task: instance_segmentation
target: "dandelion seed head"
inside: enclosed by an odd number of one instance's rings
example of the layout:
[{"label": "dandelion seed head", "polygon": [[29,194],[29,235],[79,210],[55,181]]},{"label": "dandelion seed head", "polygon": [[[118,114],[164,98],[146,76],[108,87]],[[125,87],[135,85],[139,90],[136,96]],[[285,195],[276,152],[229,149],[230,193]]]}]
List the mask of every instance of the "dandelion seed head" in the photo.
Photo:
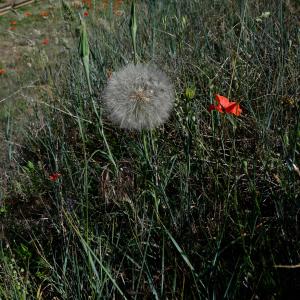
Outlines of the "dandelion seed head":
[{"label": "dandelion seed head", "polygon": [[168,118],[174,103],[174,95],[173,86],[165,73],[159,70],[156,66],[140,64],[130,64],[119,71],[113,73],[104,91],[103,98],[108,117],[115,123],[119,125],[123,128],[133,129],[137,130],[154,128],[164,123]]}]

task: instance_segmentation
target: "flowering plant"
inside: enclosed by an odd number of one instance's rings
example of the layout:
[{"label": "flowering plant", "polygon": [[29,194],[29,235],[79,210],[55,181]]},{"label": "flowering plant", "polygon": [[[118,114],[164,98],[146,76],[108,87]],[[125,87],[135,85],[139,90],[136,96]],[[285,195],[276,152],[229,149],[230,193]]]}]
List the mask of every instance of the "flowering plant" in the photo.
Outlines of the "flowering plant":
[{"label": "flowering plant", "polygon": [[218,94],[216,94],[215,97],[215,99],[218,104],[216,105],[211,104],[209,107],[209,111],[216,110],[222,113],[227,113],[232,114],[238,116],[242,113],[242,110],[237,102],[232,102],[227,98]]},{"label": "flowering plant", "polygon": [[112,74],[104,91],[104,102],[109,118],[114,122],[124,128],[140,130],[144,128],[154,128],[165,122],[168,118],[174,102],[174,95],[173,86],[166,74],[154,66],[143,64],[129,64],[121,70]]}]

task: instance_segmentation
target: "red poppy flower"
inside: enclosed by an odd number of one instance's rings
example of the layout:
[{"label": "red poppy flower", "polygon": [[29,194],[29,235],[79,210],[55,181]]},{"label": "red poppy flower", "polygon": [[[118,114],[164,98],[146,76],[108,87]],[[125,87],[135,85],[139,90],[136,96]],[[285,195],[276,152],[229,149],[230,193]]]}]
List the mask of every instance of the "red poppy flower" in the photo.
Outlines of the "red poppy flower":
[{"label": "red poppy flower", "polygon": [[12,21],[10,21],[11,26],[12,25],[16,25],[18,23],[14,20]]},{"label": "red poppy flower", "polygon": [[89,15],[88,11],[85,11],[84,14],[85,18],[86,17]]},{"label": "red poppy flower", "polygon": [[0,75],[2,75],[6,73],[5,69],[0,69]]},{"label": "red poppy flower", "polygon": [[48,45],[49,43],[49,39],[46,38],[42,40],[42,44],[44,45]]},{"label": "red poppy flower", "polygon": [[10,27],[7,29],[13,31],[16,30],[16,26],[11,26],[13,27]]},{"label": "red poppy flower", "polygon": [[216,105],[210,105],[209,107],[209,111],[216,110],[222,113],[226,113],[233,114],[237,116],[238,116],[242,113],[242,109],[241,109],[239,104],[235,102],[230,102],[228,98],[225,97],[218,94],[215,95],[215,100],[216,100],[218,104]]},{"label": "red poppy flower", "polygon": [[49,176],[49,180],[53,182],[57,181],[57,180],[61,175],[62,174],[55,172],[57,173],[54,173]]},{"label": "red poppy flower", "polygon": [[24,16],[28,17],[33,15],[32,14],[31,12],[30,12],[24,12]]}]

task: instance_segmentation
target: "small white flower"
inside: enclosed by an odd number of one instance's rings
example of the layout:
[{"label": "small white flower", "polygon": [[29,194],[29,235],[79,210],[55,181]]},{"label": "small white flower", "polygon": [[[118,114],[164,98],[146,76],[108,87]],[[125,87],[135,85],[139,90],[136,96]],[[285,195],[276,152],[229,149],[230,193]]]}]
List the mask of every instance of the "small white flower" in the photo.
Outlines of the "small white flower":
[{"label": "small white flower", "polygon": [[174,103],[174,95],[173,86],[166,74],[161,71],[156,67],[151,65],[137,64],[129,64],[119,71],[113,73],[104,91],[103,97],[106,111],[110,120],[124,128],[140,130],[144,128],[147,129],[154,128],[164,123],[168,118]]}]

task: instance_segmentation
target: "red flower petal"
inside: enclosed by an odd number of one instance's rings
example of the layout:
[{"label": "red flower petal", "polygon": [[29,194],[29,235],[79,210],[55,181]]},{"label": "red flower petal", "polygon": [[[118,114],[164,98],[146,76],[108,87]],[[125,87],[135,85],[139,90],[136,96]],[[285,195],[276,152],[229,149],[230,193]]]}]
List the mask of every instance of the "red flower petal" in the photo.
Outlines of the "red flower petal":
[{"label": "red flower petal", "polygon": [[42,40],[42,44],[44,45],[48,45],[49,43],[49,39],[46,38]]},{"label": "red flower petal", "polygon": [[85,11],[84,14],[85,18],[86,17],[89,15],[88,11]]},{"label": "red flower petal", "polygon": [[[237,102],[229,102],[231,101],[227,98],[216,93],[215,98],[218,103],[218,105],[222,106],[222,108],[224,108],[226,113],[234,114],[235,115],[239,116],[242,112],[242,110]],[[220,111],[219,108],[218,111]]]},{"label": "red flower petal", "polygon": [[215,95],[215,100],[221,105],[225,108],[229,106],[230,104],[230,103],[229,99],[225,97],[218,94]]},{"label": "red flower petal", "polygon": [[209,112],[213,111],[211,110],[216,110],[222,113],[223,113],[223,110],[221,105],[220,104],[216,105],[211,104],[209,107]]},{"label": "red flower petal", "polygon": [[53,182],[57,180],[61,175],[60,173],[53,173],[53,174],[49,176],[49,180],[53,181]]},{"label": "red flower petal", "polygon": [[238,103],[234,102],[230,102],[230,105],[229,106],[225,108],[225,111],[228,113],[235,114],[233,115],[239,116],[241,114],[242,110],[239,105]]},{"label": "red flower petal", "polygon": [[215,109],[215,105],[211,104],[210,105],[208,109],[209,111],[210,112]]},{"label": "red flower petal", "polygon": [[0,75],[2,75],[6,73],[5,69],[0,69]]}]

